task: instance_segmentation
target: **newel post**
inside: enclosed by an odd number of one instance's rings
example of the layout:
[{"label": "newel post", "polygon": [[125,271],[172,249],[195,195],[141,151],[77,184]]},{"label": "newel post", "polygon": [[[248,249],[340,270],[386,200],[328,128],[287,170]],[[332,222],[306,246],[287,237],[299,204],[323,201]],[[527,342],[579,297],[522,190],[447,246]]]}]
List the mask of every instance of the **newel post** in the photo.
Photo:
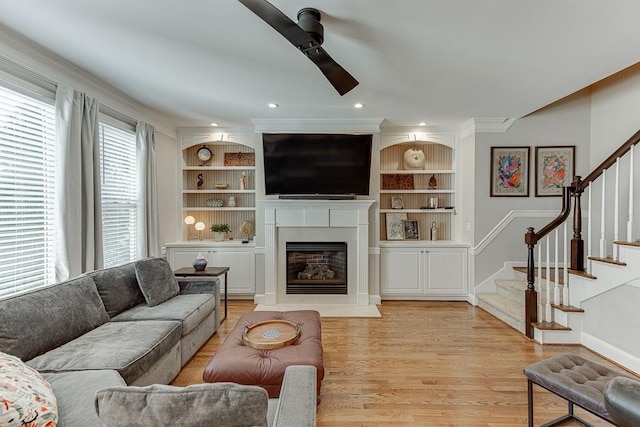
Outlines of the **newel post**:
[{"label": "newel post", "polygon": [[537,238],[533,227],[528,227],[525,236],[525,242],[527,245],[528,250],[527,263],[527,288],[525,292],[525,333],[528,338],[534,338],[532,323],[537,322],[538,303],[537,302],[537,292],[535,289],[535,274],[534,251],[535,244],[537,243]]},{"label": "newel post", "polygon": [[573,189],[574,205],[573,232],[573,237],[571,241],[571,260],[570,269],[577,271],[584,272],[584,242],[581,235],[582,225],[581,198],[583,190],[581,187],[582,182],[580,176],[576,176],[572,184]]}]

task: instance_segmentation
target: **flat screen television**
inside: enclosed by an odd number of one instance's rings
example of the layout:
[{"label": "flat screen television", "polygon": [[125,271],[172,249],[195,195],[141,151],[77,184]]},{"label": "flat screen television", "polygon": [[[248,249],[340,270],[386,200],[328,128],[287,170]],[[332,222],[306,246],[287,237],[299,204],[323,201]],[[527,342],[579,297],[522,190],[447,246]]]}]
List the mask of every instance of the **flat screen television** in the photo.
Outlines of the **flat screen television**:
[{"label": "flat screen television", "polygon": [[372,140],[372,135],[330,134],[263,134],[264,169],[265,177],[265,191],[267,195],[341,195],[369,195]]}]

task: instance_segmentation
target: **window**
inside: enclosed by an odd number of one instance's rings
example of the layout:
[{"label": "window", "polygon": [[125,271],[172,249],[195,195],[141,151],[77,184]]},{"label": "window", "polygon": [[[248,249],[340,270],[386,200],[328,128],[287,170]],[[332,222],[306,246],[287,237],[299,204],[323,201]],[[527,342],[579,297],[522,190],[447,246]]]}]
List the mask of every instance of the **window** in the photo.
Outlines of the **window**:
[{"label": "window", "polygon": [[102,205],[103,242],[104,262],[105,267],[109,267],[123,264],[135,260],[137,252],[137,208],[138,194],[136,146],[135,132],[120,129],[101,121],[100,126]]},{"label": "window", "polygon": [[55,152],[54,129],[55,110],[52,101],[47,102],[4,88],[0,86],[0,297],[28,289],[55,283],[55,235],[54,231],[55,181]]}]

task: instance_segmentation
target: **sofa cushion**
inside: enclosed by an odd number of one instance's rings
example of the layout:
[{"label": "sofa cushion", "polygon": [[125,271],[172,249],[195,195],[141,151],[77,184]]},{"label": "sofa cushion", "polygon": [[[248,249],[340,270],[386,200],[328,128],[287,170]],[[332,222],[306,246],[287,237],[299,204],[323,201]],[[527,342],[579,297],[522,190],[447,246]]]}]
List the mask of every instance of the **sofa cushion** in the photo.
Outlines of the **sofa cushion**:
[{"label": "sofa cushion", "polygon": [[58,412],[56,398],[49,383],[35,370],[25,365],[19,358],[0,352],[0,426],[13,426],[48,427],[55,426],[58,421]]},{"label": "sofa cushion", "polygon": [[176,320],[182,322],[182,336],[186,335],[194,329],[208,316],[215,310],[215,300],[212,294],[190,294],[188,295],[178,295],[158,305],[151,307],[145,304],[138,305],[112,318],[113,321],[154,320]]},{"label": "sofa cushion", "polygon": [[145,302],[145,299],[139,286],[136,276],[135,263],[132,262],[124,265],[95,271],[87,273],[88,276],[92,277],[109,316],[112,317],[138,304]]},{"label": "sofa cushion", "polygon": [[176,321],[159,321],[108,322],[78,338],[50,351],[27,362],[27,364],[41,372],[57,372],[102,369],[113,369],[118,371],[128,385],[132,383],[152,366],[180,340],[181,334],[181,323]]},{"label": "sofa cushion", "polygon": [[107,322],[109,318],[91,277],[83,276],[52,286],[0,300],[0,349],[26,361],[68,342]]},{"label": "sofa cushion", "polygon": [[145,387],[113,387],[101,390],[96,393],[96,410],[100,419],[106,427],[119,427],[123,425],[187,425],[192,427],[218,425],[228,427],[266,426],[268,399],[266,391],[256,386],[246,386],[229,383],[217,383],[215,384],[201,384],[184,387],[177,387],[165,385],[153,385]]},{"label": "sofa cushion", "polygon": [[51,385],[58,402],[58,426],[99,426],[100,422],[95,411],[94,404],[95,392],[100,388],[122,386],[127,385],[116,370],[87,370],[83,371],[52,373],[43,373],[42,375]]},{"label": "sofa cushion", "polygon": [[155,306],[175,296],[180,292],[180,288],[169,264],[165,258],[149,258],[135,262],[135,270],[138,283],[146,301],[149,306]]}]

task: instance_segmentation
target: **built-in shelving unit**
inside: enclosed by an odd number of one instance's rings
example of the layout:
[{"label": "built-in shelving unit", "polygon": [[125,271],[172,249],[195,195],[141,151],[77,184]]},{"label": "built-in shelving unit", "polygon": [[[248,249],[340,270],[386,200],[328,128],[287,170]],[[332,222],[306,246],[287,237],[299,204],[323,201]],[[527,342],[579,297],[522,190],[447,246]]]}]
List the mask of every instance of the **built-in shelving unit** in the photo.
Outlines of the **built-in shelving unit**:
[{"label": "built-in shelving unit", "polygon": [[[380,241],[387,241],[386,214],[401,213],[407,214],[407,220],[417,220],[420,232],[420,240],[430,240],[430,228],[435,221],[438,230],[438,240],[453,240],[454,234],[452,217],[455,213],[455,184],[454,151],[450,146],[424,141],[403,142],[383,148],[380,153]],[[407,150],[413,148],[421,150],[425,153],[425,163],[423,169],[404,169],[404,155]]]},{"label": "built-in shelving unit", "polygon": [[[215,223],[229,224],[231,231],[228,235],[227,239],[241,239],[240,228],[245,221],[250,221],[252,232],[255,232],[256,191],[255,187],[256,177],[255,156],[252,161],[246,159],[255,155],[253,148],[242,144],[218,141],[199,143],[182,149],[182,203],[183,217],[192,216],[197,220],[205,223],[205,230],[201,232],[194,231],[192,227],[183,223],[183,236],[185,240],[194,239],[213,239],[213,234],[210,230],[211,225]],[[225,153],[250,153],[237,165],[225,164]],[[205,163],[201,162],[197,155],[198,150],[206,146],[213,154],[211,160]],[[231,199],[234,199],[235,206],[231,206]],[[243,175],[245,184],[242,189]]]}]

